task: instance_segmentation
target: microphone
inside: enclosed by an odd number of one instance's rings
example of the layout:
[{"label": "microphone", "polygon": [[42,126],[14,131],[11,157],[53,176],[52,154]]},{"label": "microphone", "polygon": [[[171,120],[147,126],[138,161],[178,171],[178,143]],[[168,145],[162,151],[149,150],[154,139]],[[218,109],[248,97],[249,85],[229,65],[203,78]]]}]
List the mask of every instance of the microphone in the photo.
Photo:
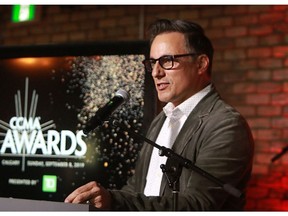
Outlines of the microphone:
[{"label": "microphone", "polygon": [[97,127],[103,124],[104,121],[122,104],[130,99],[130,97],[129,93],[122,89],[119,89],[116,93],[114,97],[106,104],[102,107],[98,109],[98,110],[95,114],[89,121],[83,130],[83,133],[86,135],[91,131]]}]

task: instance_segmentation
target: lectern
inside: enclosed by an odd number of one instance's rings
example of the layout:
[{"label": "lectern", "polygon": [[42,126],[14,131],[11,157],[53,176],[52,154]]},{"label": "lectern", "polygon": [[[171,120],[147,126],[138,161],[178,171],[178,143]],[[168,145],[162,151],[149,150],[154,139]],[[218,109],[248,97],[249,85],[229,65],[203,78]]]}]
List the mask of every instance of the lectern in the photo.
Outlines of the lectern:
[{"label": "lectern", "polygon": [[98,210],[94,207],[86,204],[74,204],[61,202],[49,201],[31,200],[27,199],[7,198],[0,198],[0,211],[93,211]]}]

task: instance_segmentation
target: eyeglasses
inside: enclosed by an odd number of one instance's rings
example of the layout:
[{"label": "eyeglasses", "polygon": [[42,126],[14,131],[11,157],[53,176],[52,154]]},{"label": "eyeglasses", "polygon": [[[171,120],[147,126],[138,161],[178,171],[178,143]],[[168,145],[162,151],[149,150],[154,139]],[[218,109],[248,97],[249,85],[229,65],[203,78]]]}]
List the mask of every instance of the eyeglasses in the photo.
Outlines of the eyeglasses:
[{"label": "eyeglasses", "polygon": [[151,72],[152,72],[153,68],[158,60],[160,65],[163,69],[170,70],[173,68],[176,57],[177,58],[188,56],[194,56],[198,54],[196,53],[189,53],[187,54],[171,55],[167,55],[161,56],[161,57],[157,59],[153,59],[153,58],[143,60],[142,63],[144,64],[146,71]]}]

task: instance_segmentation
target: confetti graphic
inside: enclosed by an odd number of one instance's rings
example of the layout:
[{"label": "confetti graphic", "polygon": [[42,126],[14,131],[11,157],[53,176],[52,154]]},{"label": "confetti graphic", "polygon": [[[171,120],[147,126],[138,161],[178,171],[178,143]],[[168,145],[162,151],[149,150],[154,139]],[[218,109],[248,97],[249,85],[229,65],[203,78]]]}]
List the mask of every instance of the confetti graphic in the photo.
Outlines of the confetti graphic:
[{"label": "confetti graphic", "polygon": [[[78,129],[80,130],[95,113],[98,109],[108,102],[109,99],[114,96],[115,92],[121,88],[127,91],[131,96],[130,100],[113,113],[112,118],[118,121],[122,121],[130,128],[140,131],[142,126],[143,119],[144,93],[144,77],[145,73],[141,62],[144,57],[135,55],[117,56],[110,56],[78,57],[71,61],[71,73],[67,74],[71,77],[68,91],[71,95],[76,91],[81,91],[80,97],[83,102],[83,106],[79,112],[78,116],[79,122]],[[119,188],[125,183],[127,176],[131,176],[141,143],[137,142],[125,132],[106,124],[102,127],[95,130],[87,140],[88,146],[94,146],[94,152],[98,153],[98,159],[96,163],[103,167],[108,179],[108,183],[107,187],[112,188]],[[97,155],[91,155],[86,159],[86,163],[95,163],[95,158]]]}]

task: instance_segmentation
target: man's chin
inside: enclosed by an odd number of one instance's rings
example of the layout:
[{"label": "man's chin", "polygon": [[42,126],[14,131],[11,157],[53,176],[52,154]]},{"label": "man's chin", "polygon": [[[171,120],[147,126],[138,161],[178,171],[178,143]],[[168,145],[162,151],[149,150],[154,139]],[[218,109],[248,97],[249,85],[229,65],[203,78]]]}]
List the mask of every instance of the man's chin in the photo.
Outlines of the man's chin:
[{"label": "man's chin", "polygon": [[164,94],[159,94],[158,92],[158,97],[159,101],[163,103],[167,103],[170,102],[170,97],[168,97],[168,96]]}]

